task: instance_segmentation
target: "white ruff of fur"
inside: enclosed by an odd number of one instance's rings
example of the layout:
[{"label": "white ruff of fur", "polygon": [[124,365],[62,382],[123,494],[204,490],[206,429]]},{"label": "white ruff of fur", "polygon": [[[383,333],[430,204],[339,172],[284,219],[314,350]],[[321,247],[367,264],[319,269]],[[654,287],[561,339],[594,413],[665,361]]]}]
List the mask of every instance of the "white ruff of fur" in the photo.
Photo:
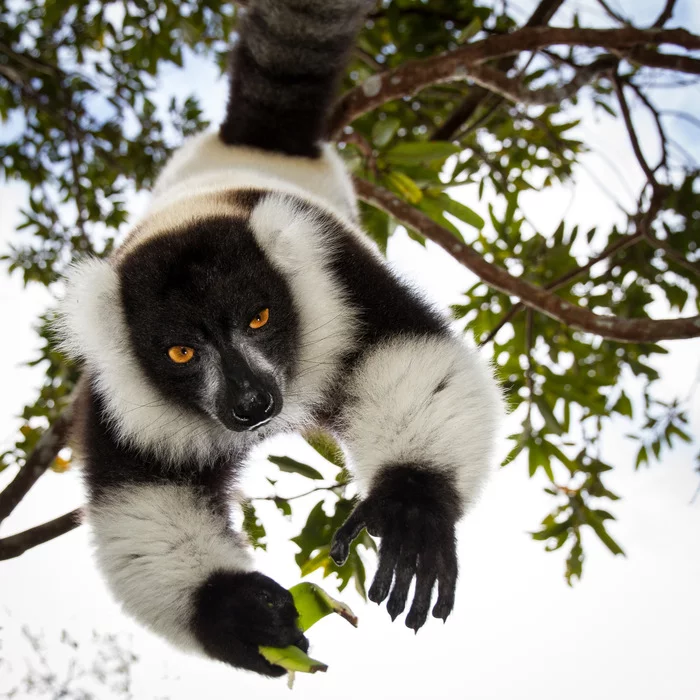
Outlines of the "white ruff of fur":
[{"label": "white ruff of fur", "polygon": [[[452,475],[465,506],[473,502],[490,472],[496,434],[503,412],[502,398],[489,368],[476,352],[471,351],[455,338],[412,338],[404,337],[384,344],[373,350],[356,372],[348,388],[347,428],[345,435],[360,488],[366,493],[377,473],[385,466],[407,464],[443,471]],[[445,382],[444,388],[435,392]]]},{"label": "white ruff of fur", "polygon": [[296,208],[284,195],[268,197],[255,208],[251,216],[250,223],[258,244],[262,247],[271,263],[283,274],[290,286],[296,311],[299,317],[300,336],[299,359],[295,374],[285,392],[284,409],[271,425],[286,424],[289,429],[298,429],[304,426],[313,407],[319,404],[338,372],[342,356],[353,348],[356,332],[356,313],[348,303],[328,266],[333,254],[333,243],[314,215]]},{"label": "white ruff of fur", "polygon": [[193,612],[193,593],[215,571],[250,571],[253,567],[250,554],[227,528],[227,524],[207,508],[190,489],[180,486],[160,484],[121,489],[89,507],[88,521],[91,526],[98,564],[115,597],[127,613],[182,649],[192,651],[201,650],[189,627]]},{"label": "white ruff of fur", "polygon": [[70,356],[82,359],[98,393],[104,398],[109,418],[120,440],[140,450],[149,450],[159,458],[174,465],[186,459],[195,459],[203,466],[219,455],[231,452],[249,438],[244,434],[232,433],[214,420],[176,406],[160,395],[145,375],[132,351],[130,336],[123,313],[117,272],[109,262],[91,259],[75,267],[69,275],[66,294],[60,306],[59,332],[63,337],[63,347]]}]

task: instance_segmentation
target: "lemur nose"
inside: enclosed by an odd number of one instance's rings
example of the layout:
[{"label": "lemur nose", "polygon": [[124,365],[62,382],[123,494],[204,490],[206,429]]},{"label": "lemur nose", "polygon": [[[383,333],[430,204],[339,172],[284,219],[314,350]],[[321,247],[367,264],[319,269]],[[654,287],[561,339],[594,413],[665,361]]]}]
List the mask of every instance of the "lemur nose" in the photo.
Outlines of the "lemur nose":
[{"label": "lemur nose", "polygon": [[244,391],[238,396],[233,409],[233,414],[235,419],[250,429],[257,427],[267,422],[273,414],[274,408],[274,398],[270,393],[264,390],[249,389]]}]

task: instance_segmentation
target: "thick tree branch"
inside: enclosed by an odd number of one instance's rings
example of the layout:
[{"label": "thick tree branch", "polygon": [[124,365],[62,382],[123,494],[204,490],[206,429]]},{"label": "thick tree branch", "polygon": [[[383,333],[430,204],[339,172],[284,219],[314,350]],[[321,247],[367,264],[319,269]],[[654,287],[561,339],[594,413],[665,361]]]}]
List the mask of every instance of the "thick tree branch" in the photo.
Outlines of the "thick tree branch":
[{"label": "thick tree branch", "polygon": [[11,536],[0,539],[0,561],[17,557],[28,550],[58,537],[78,527],[82,522],[82,509],[76,509],[55,519]]},{"label": "thick tree branch", "polygon": [[637,342],[642,343],[696,337],[700,336],[700,316],[668,320],[628,319],[602,316],[564,301],[551,292],[512,275],[505,270],[488,262],[471,248],[457,239],[446,229],[387,190],[355,176],[354,181],[358,196],[366,202],[382,209],[404,224],[416,230],[442,248],[491,287],[506,294],[518,297],[525,305],[571,327],[619,342]]},{"label": "thick tree branch", "polygon": [[510,34],[493,36],[468,44],[453,51],[422,60],[410,61],[393,70],[372,76],[362,84],[346,93],[337,104],[330,122],[329,135],[334,138],[357,117],[388,101],[413,94],[430,85],[470,78],[469,69],[491,59],[556,45],[598,47],[627,56],[636,62],[646,65],[667,67],[672,62],[675,70],[690,72],[700,71],[700,60],[684,56],[674,57],[639,48],[646,45],[674,44],[688,50],[700,49],[700,38],[683,29],[651,29],[643,30],[630,27],[600,30],[595,29],[548,27],[525,27]]},{"label": "thick tree branch", "polygon": [[[642,230],[620,239],[607,247],[597,255],[592,257],[583,265],[573,269],[544,286],[545,290],[553,292],[565,286],[589,270],[596,264],[637,243],[643,238]],[[526,306],[521,302],[516,302],[497,324],[479,344],[484,345],[491,341],[503,327],[513,319]]]},{"label": "thick tree branch", "polygon": [[613,52],[634,64],[647,67],[664,69],[691,74],[700,75],[700,60],[684,55],[661,53],[650,49],[638,47],[627,49],[612,49]]},{"label": "thick tree branch", "polygon": [[0,494],[0,523],[12,512],[36,482],[50,466],[57,455],[66,443],[71,421],[71,409],[66,409],[43,434],[34,449],[9,485]]}]

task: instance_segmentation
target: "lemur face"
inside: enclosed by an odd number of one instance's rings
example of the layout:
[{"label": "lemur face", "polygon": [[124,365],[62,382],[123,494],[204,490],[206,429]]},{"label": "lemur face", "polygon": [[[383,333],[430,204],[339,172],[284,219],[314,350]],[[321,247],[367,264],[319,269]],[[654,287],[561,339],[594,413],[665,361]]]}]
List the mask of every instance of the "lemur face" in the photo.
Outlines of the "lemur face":
[{"label": "lemur face", "polygon": [[285,388],[294,372],[298,342],[299,324],[287,283],[268,261],[256,242],[245,218],[221,217],[197,222],[175,233],[152,238],[128,254],[119,267],[121,297],[133,352],[146,375],[164,397],[187,410],[194,410],[207,415],[233,431],[254,430],[273,419],[282,409]]}]

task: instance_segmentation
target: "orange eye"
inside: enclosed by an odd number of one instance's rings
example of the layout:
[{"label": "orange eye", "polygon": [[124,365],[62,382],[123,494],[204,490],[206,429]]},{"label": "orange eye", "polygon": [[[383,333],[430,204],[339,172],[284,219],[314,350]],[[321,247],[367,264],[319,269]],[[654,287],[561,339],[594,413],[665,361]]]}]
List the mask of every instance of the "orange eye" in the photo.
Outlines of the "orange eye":
[{"label": "orange eye", "polygon": [[261,328],[268,322],[269,318],[269,309],[265,308],[253,317],[249,324],[250,328],[257,329]]},{"label": "orange eye", "polygon": [[178,364],[183,364],[188,362],[193,359],[195,352],[193,348],[185,346],[173,346],[168,351],[169,356],[172,361]]}]

